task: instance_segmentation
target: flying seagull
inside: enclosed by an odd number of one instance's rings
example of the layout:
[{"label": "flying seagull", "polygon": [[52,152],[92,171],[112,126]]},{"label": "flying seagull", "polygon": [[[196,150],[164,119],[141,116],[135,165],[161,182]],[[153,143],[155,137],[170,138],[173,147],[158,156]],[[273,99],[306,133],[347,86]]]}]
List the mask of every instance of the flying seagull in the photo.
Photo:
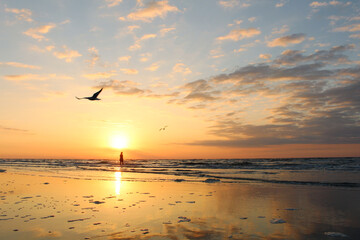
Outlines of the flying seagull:
[{"label": "flying seagull", "polygon": [[167,129],[165,128],[169,126],[165,126],[159,129],[159,131],[161,131]]},{"label": "flying seagull", "polygon": [[76,97],[78,100],[85,99],[87,99],[91,101],[98,100],[102,100],[98,98],[97,98],[99,94],[100,94],[103,89],[102,87],[98,92],[94,93],[93,96],[89,97],[84,97],[80,98]]}]

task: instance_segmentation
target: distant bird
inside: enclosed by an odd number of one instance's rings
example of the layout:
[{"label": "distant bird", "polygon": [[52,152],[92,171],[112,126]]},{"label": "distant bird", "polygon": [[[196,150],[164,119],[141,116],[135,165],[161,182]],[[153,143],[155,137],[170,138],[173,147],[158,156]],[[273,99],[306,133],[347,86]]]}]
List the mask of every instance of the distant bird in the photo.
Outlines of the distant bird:
[{"label": "distant bird", "polygon": [[165,128],[169,126],[165,126],[159,129],[159,131],[161,131],[167,129]]},{"label": "distant bird", "polygon": [[84,97],[80,98],[76,97],[78,100],[85,99],[87,99],[91,101],[98,100],[102,100],[98,98],[97,98],[99,94],[100,94],[103,89],[102,87],[98,92],[94,93],[93,96],[89,97]]}]

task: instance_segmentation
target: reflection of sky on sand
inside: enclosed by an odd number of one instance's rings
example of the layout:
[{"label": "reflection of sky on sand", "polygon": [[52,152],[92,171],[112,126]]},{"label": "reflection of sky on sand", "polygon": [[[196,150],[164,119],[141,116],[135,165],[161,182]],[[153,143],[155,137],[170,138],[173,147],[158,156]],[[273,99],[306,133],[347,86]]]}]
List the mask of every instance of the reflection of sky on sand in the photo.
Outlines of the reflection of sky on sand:
[{"label": "reflection of sky on sand", "polygon": [[[272,184],[249,184],[217,183],[209,184],[201,182],[140,182],[126,179],[133,179],[132,173],[116,171],[111,173],[112,180],[64,179],[5,173],[0,175],[0,235],[6,239],[41,239],[47,238],[74,239],[176,239],[255,239],[324,239],[324,232],[332,231],[345,233],[355,240],[360,235],[359,224],[360,209],[356,206],[360,195],[358,190],[309,186],[288,186]],[[279,224],[270,224],[272,218],[283,218],[287,223]]]}]

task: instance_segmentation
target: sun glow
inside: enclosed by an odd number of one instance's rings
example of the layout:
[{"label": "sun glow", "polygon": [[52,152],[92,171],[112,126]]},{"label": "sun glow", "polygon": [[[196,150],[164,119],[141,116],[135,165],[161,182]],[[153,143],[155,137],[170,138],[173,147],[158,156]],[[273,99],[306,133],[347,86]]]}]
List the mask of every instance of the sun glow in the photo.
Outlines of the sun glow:
[{"label": "sun glow", "polygon": [[128,139],[124,136],[114,136],[113,138],[112,136],[111,143],[111,147],[118,149],[120,149],[128,147]]}]

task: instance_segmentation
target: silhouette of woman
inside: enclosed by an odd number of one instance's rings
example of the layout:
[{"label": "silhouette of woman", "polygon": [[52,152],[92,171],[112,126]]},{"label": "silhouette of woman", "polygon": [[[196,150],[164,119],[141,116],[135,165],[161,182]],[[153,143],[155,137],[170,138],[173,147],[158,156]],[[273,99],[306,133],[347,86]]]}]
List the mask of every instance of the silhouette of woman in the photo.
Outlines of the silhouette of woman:
[{"label": "silhouette of woman", "polygon": [[120,157],[119,161],[120,159],[120,165],[123,165],[124,164],[123,153],[124,152],[121,152]]}]

